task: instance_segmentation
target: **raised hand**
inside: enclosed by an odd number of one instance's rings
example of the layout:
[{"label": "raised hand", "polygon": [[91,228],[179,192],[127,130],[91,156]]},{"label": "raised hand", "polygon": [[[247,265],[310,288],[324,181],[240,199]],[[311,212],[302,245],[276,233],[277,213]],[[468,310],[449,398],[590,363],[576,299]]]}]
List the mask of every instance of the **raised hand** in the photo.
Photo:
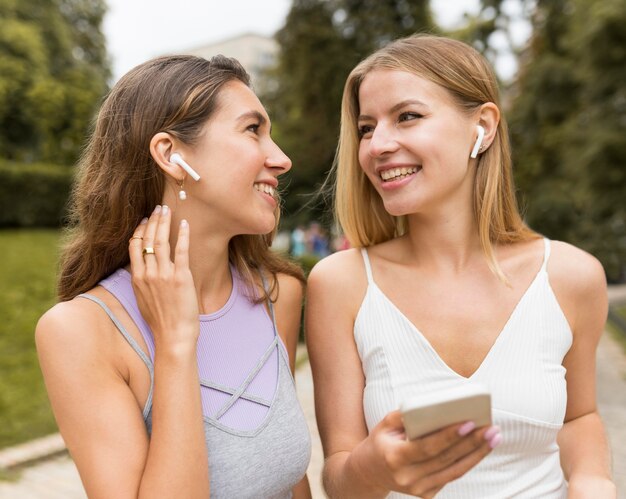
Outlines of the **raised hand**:
[{"label": "raised hand", "polygon": [[198,303],[192,275],[189,266],[189,227],[185,220],[181,221],[175,250],[174,261],[171,260],[169,238],[170,234],[171,212],[167,206],[157,206],[149,218],[143,220],[136,230],[129,243],[132,283],[141,313],[152,330],[157,350],[174,350],[195,348],[199,332],[198,311]]}]

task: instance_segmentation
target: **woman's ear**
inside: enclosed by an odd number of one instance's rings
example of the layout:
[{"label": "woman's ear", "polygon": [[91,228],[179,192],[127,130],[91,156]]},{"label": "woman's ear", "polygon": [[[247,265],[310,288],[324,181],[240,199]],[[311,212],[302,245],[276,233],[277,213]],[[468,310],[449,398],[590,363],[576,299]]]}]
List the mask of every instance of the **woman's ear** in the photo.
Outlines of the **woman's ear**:
[{"label": "woman's ear", "polygon": [[170,160],[170,156],[175,152],[176,140],[168,132],[159,132],[153,136],[150,142],[150,154],[158,166],[167,176],[171,177],[180,182],[184,178],[185,173],[179,165],[171,161]]},{"label": "woman's ear", "polygon": [[485,132],[482,144],[482,151],[486,150],[492,143],[495,137],[500,119],[500,110],[493,102],[487,102],[480,107],[479,120],[477,124],[483,127]]}]

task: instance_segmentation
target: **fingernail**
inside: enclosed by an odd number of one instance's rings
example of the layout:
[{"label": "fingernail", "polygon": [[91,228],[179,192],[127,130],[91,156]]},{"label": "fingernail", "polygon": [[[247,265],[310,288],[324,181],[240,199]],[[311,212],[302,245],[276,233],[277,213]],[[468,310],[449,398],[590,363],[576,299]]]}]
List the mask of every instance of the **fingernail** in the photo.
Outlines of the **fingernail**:
[{"label": "fingernail", "polygon": [[183,219],[182,221],[181,219],[180,226],[185,228],[189,226],[188,225],[187,221]]},{"label": "fingernail", "polygon": [[163,205],[162,208],[162,214],[165,215],[168,213],[169,209],[170,208],[166,205]]},{"label": "fingernail", "polygon": [[458,429],[458,433],[460,436],[464,436],[470,433],[476,426],[474,422],[470,421],[465,423]]},{"label": "fingernail", "polygon": [[500,428],[497,426],[491,426],[484,434],[484,439],[488,441],[490,441],[494,436],[500,432]]},{"label": "fingernail", "polygon": [[501,443],[502,437],[500,433],[497,433],[489,442],[489,446],[492,450],[493,449]]},{"label": "fingernail", "polygon": [[140,223],[140,225],[146,224],[148,222],[148,218],[143,218]]},{"label": "fingernail", "polygon": [[156,214],[160,213],[161,209],[161,206],[159,205],[157,205],[154,210],[155,215]]}]

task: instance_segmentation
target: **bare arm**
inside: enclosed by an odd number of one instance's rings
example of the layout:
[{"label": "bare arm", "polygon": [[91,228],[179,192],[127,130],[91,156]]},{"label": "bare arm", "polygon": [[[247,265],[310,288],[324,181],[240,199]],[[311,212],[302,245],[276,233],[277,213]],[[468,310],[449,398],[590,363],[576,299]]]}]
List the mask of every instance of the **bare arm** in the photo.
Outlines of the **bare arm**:
[{"label": "bare arm", "polygon": [[54,413],[61,432],[76,463],[89,498],[186,497],[209,497],[207,454],[204,438],[195,349],[198,334],[197,303],[187,260],[188,228],[181,228],[176,253],[176,266],[169,259],[169,214],[151,217],[150,222],[138,228],[137,235],[143,236],[145,244],[158,248],[157,255],[149,255],[145,266],[141,254],[141,240],[133,240],[130,247],[134,286],[144,316],[153,329],[156,347],[152,437],[148,438],[140,410],[107,340],[111,325],[108,319],[96,305],[81,299],[57,305],[40,320],[35,335],[43,373]]},{"label": "bare arm", "polygon": [[596,349],[606,321],[608,305],[604,272],[599,262],[588,254],[562,243],[555,243],[555,258],[551,259],[549,269],[553,286],[573,331],[573,343],[564,361],[566,373],[568,399],[564,425],[558,437],[561,453],[561,462],[565,475],[569,482],[569,498],[590,497],[614,498],[617,494],[611,481],[609,449],[603,425],[597,410],[596,400],[595,371]]},{"label": "bare arm", "polygon": [[[302,284],[296,278],[283,274],[278,274],[279,293],[278,298],[274,305],[278,332],[288,352],[290,368],[294,376],[295,374],[295,363],[301,317],[303,295]],[[292,491],[294,499],[311,499],[311,492],[307,476],[305,475],[299,483],[294,487]]]},{"label": "bare arm", "polygon": [[429,498],[450,481],[460,476],[476,464],[491,450],[484,438],[486,428],[472,432],[464,438],[458,432],[460,425],[449,427],[424,438],[406,442],[399,412],[390,412],[369,434],[363,414],[363,392],[365,380],[353,333],[355,318],[366,289],[365,275],[359,253],[355,251],[337,253],[319,263],[310,275],[307,292],[306,319],[307,344],[315,383],[316,416],[326,459],[323,476],[324,487],[330,497],[383,498],[392,490]]}]

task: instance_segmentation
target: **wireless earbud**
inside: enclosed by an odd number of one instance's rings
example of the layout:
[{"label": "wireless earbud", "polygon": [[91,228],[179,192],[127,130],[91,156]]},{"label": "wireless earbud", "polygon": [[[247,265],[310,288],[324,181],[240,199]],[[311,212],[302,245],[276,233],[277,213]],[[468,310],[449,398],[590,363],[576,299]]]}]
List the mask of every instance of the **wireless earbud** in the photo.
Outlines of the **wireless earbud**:
[{"label": "wireless earbud", "polygon": [[477,125],[477,129],[478,135],[477,139],[475,143],[472,151],[470,155],[471,158],[476,158],[480,149],[485,134],[485,130],[481,125]]},{"label": "wireless earbud", "polygon": [[200,178],[199,174],[181,157],[179,153],[173,153],[170,157],[170,161],[177,164],[183,168],[195,181],[198,181]]}]

